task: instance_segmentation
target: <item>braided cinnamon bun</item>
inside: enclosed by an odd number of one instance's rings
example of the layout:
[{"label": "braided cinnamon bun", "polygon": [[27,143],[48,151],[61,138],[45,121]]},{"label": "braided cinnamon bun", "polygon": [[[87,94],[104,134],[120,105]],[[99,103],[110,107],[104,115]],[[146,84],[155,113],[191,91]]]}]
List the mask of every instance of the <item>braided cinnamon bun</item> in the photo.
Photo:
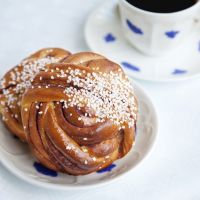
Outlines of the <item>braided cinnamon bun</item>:
[{"label": "braided cinnamon bun", "polygon": [[137,102],[130,84],[120,66],[97,54],[84,52],[68,56],[62,63],[51,64],[48,68],[36,75],[30,88],[24,94],[22,100],[22,107],[21,111],[23,124],[27,135],[27,140],[34,155],[42,164],[51,169],[62,172],[74,175],[85,175],[99,170],[106,167],[116,160],[127,154],[133,145],[135,137],[135,129],[137,110]]},{"label": "braided cinnamon bun", "polygon": [[9,130],[23,141],[26,141],[24,130],[22,125],[21,114],[21,98],[26,88],[30,87],[32,81],[34,77],[39,71],[43,70],[47,64],[59,62],[65,58],[71,53],[62,49],[56,48],[46,48],[38,51],[32,55],[25,59],[18,65],[13,68],[5,74],[1,81],[0,88],[0,113],[2,114],[2,118],[5,124]]}]

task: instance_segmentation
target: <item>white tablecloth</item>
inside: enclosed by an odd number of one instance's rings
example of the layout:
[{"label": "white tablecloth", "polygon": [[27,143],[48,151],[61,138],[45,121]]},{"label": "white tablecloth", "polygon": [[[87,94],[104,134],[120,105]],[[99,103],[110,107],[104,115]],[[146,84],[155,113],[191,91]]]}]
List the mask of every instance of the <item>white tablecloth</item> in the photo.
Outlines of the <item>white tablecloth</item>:
[{"label": "white tablecloth", "polygon": [[[158,83],[140,82],[150,95],[156,106],[159,117],[159,135],[155,145],[149,156],[134,170],[125,178],[117,182],[107,186],[85,191],[56,191],[39,188],[24,182],[13,175],[0,164],[0,200],[39,200],[52,200],[71,199],[76,200],[80,199],[97,200],[118,199],[157,200],[179,200],[200,200],[200,79],[183,82],[162,84]],[[85,21],[90,11],[101,3],[101,0],[14,0],[0,0],[0,71],[1,75],[11,67],[17,63],[28,54],[40,48],[47,47],[62,47],[71,50],[72,52],[79,51],[88,50],[84,37],[83,31]]]}]

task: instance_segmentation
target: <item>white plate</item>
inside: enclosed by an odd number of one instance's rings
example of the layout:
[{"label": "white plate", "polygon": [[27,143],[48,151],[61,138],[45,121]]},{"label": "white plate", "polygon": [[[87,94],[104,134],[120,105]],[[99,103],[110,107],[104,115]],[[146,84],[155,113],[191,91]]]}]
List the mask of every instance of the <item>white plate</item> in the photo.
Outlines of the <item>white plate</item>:
[{"label": "white plate", "polygon": [[98,53],[102,54],[120,64],[126,71],[128,75],[135,78],[140,79],[151,81],[176,81],[190,79],[188,78],[200,77],[200,30],[199,23],[196,24],[196,29],[187,40],[183,44],[167,54],[163,56],[159,57],[153,57],[147,56],[143,54],[138,51],[127,42],[122,33],[120,25],[120,21],[117,3],[117,0],[109,0],[97,8],[90,16],[87,21],[85,28],[85,36],[87,43],[92,50]]},{"label": "white plate", "polygon": [[[40,164],[36,163],[29,151],[27,145],[23,144],[18,140],[12,136],[6,128],[0,122],[0,159],[3,165],[8,169],[14,174],[24,180],[33,184],[43,187],[54,189],[61,189],[65,190],[70,189],[76,189],[87,188],[93,186],[101,185],[112,181],[133,169],[147,154],[150,150],[155,140],[157,133],[158,125],[157,116],[153,105],[149,97],[137,83],[133,83],[135,89],[135,93],[138,97],[139,109],[139,115],[137,125],[137,129],[136,142],[134,146],[130,152],[124,158],[117,161],[106,171],[101,173],[93,173],[89,175],[81,176],[72,176],[60,173],[49,171],[45,169],[41,168]],[[39,170],[39,171],[34,167],[34,163]],[[41,169],[43,173],[39,172]],[[42,174],[46,173],[50,175]]]}]

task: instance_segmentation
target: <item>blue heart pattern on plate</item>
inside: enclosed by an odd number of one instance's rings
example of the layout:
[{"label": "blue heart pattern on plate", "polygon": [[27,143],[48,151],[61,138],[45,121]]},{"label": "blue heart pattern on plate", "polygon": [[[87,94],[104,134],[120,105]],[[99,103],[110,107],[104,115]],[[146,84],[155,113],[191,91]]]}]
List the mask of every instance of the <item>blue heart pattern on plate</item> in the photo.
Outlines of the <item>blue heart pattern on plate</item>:
[{"label": "blue heart pattern on plate", "polygon": [[41,163],[36,162],[35,161],[33,165],[37,172],[38,172],[44,175],[53,177],[57,177],[58,175],[58,173],[57,172],[50,169],[49,169],[41,164]]},{"label": "blue heart pattern on plate", "polygon": [[97,173],[101,173],[108,172],[113,171],[111,170],[117,166],[115,164],[111,164],[111,165],[101,170],[97,171]]},{"label": "blue heart pattern on plate", "polygon": [[[46,167],[40,163],[38,162],[34,162],[33,165],[37,172],[38,172],[44,175],[52,177],[57,177],[58,175],[58,173],[57,172]],[[103,173],[112,171],[112,169],[116,167],[116,164],[112,164],[107,167],[101,170],[97,171],[97,173]]]}]

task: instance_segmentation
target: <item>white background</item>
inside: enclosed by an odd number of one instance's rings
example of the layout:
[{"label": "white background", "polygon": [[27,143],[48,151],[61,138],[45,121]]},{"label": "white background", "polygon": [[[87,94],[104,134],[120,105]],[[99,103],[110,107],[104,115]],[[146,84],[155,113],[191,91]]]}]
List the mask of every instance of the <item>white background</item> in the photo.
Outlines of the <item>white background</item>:
[{"label": "white background", "polygon": [[[89,190],[81,191],[56,191],[39,188],[28,184],[18,179],[8,171],[0,164],[0,200],[39,200],[59,200],[63,199],[68,200],[89,199],[93,200],[122,199],[126,200],[133,199],[142,200],[146,199],[151,200],[167,200],[171,199],[182,200],[200,200],[200,79],[185,82],[164,84],[158,83],[140,82],[145,89],[147,90],[156,106],[159,118],[159,135],[155,145],[149,156],[134,170],[128,176],[117,182],[107,186]],[[103,0],[14,0],[0,0],[0,71],[1,75],[11,67],[16,64],[27,55],[43,47],[60,47],[65,48],[73,52],[80,51],[89,50],[84,39],[84,24],[89,13],[97,6],[102,3]]]}]

